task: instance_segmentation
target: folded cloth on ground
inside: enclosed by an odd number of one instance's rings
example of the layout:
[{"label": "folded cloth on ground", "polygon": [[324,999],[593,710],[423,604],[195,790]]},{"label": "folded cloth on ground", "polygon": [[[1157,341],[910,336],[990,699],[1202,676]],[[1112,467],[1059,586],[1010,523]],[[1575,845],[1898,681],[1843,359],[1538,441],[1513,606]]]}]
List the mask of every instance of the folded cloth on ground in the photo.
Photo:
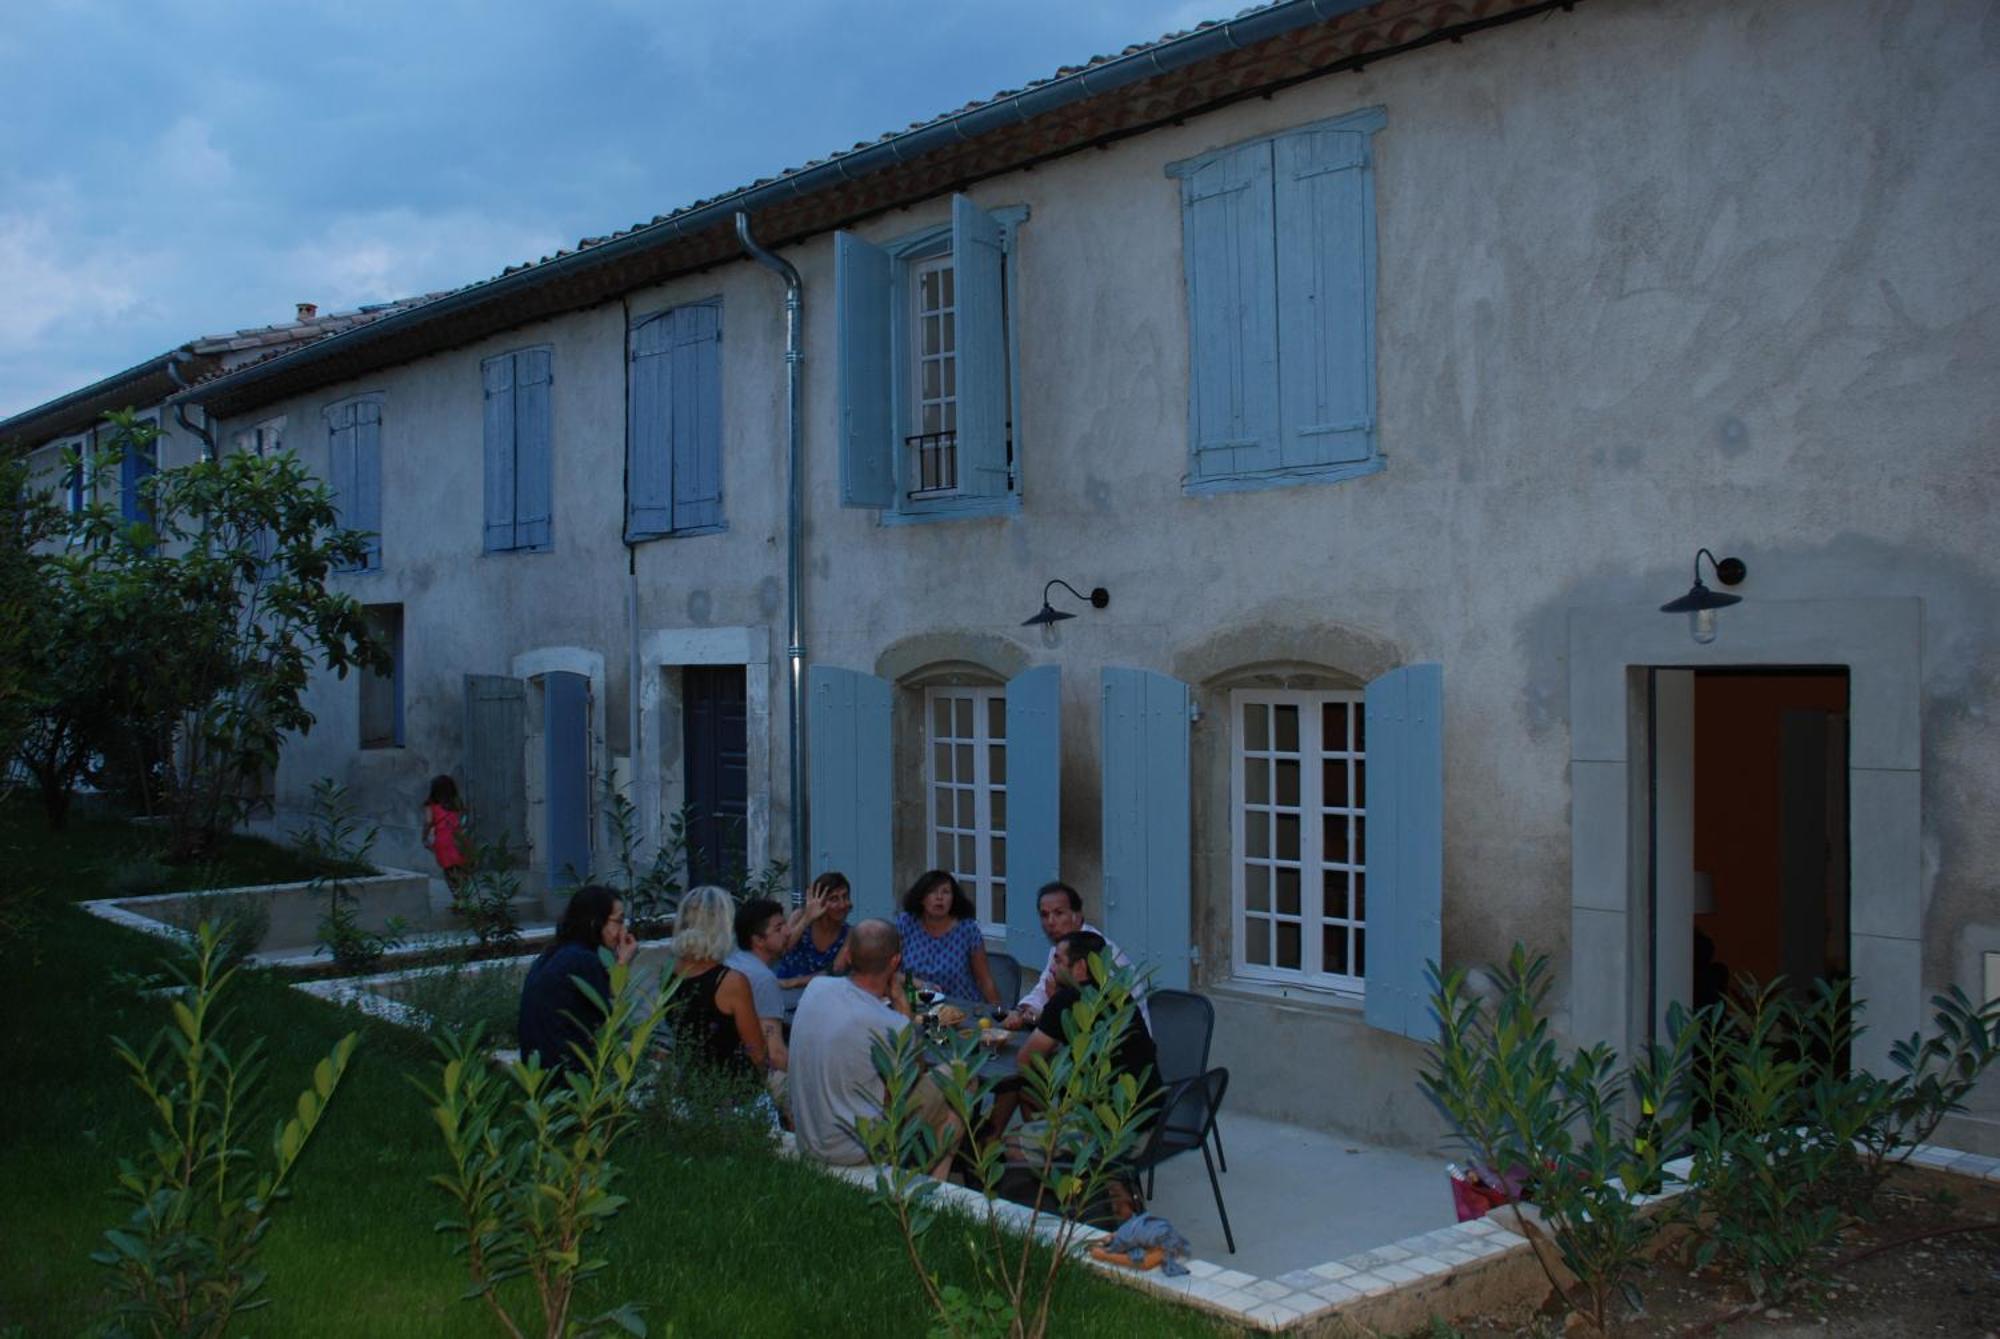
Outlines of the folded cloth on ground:
[{"label": "folded cloth on ground", "polygon": [[1101,1244],[1109,1252],[1130,1252],[1136,1259],[1143,1258],[1147,1248],[1158,1248],[1163,1251],[1162,1272],[1170,1276],[1178,1276],[1188,1272],[1178,1261],[1191,1254],[1191,1245],[1165,1218],[1151,1213],[1138,1213],[1122,1224]]}]

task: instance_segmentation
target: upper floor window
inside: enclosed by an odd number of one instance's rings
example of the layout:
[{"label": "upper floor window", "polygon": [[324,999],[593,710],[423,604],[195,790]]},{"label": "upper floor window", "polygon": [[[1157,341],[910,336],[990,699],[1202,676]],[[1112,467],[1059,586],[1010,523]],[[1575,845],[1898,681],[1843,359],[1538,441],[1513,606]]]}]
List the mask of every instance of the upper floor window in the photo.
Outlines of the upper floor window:
[{"label": "upper floor window", "polygon": [[503,354],[483,360],[484,434],[484,477],[483,544],[486,552],[549,549],[551,542],[552,354],[543,347]]},{"label": "upper floor window", "polygon": [[1372,110],[1183,160],[1167,169],[1182,185],[1184,257],[1190,332],[1189,405],[1191,459],[1184,487],[1193,493],[1352,477],[1380,469],[1376,430],[1374,323],[1375,242],[1371,136],[1385,124],[1381,110]]},{"label": "upper floor window", "polygon": [[382,405],[379,395],[369,395],[330,406],[325,410],[328,438],[328,478],[341,526],[366,533],[366,551],[362,561],[354,570],[373,570],[381,567],[382,485],[381,435]]},{"label": "upper floor window", "polygon": [[1007,740],[1005,687],[932,687],[925,691],[928,866],[949,871],[973,898],[978,917],[990,934],[1005,934],[1007,914]]},{"label": "upper floor window", "polygon": [[717,299],[674,308],[636,321],[630,335],[628,412],[626,537],[630,539],[717,532],[724,529],[722,477],[721,301]]},{"label": "upper floor window", "polygon": [[1008,315],[1015,228],[1027,217],[1024,208],[989,213],[963,195],[952,197],[952,222],[878,246],[848,232],[836,233],[836,297],[838,336],[842,503],[882,509],[890,516],[991,510],[1018,497],[1013,378],[1015,333]]},{"label": "upper floor window", "polygon": [[1244,977],[1319,985],[1359,994],[1366,978],[1366,766],[1363,693],[1348,691],[1240,690],[1232,692],[1231,870],[1236,974]]}]

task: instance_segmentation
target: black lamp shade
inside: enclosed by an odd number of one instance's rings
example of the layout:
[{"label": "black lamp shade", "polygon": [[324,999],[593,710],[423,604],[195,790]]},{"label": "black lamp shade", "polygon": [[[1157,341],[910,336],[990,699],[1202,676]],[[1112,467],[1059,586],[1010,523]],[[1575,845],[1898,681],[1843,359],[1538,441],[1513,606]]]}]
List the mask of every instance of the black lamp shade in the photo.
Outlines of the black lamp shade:
[{"label": "black lamp shade", "polygon": [[1725,608],[1741,602],[1742,596],[1711,590],[1698,578],[1686,594],[1660,606],[1661,612],[1682,613]]},{"label": "black lamp shade", "polygon": [[1074,618],[1074,614],[1054,609],[1052,605],[1045,600],[1040,610],[1023,622],[1022,626],[1044,626],[1063,620]]}]

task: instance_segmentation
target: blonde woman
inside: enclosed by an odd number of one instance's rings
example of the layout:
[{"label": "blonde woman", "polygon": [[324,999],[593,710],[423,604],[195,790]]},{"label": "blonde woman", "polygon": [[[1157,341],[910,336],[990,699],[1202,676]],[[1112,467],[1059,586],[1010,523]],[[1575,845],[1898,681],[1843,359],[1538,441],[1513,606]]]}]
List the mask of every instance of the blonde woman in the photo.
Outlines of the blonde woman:
[{"label": "blonde woman", "polygon": [[722,962],[735,947],[735,902],[725,890],[710,886],[691,890],[681,902],[672,947],[675,958],[673,973],[681,983],[669,1007],[669,1025],[673,1031],[675,1050],[682,1063],[705,1067],[721,1074],[761,1080],[767,1061],[766,1046],[748,979]]}]

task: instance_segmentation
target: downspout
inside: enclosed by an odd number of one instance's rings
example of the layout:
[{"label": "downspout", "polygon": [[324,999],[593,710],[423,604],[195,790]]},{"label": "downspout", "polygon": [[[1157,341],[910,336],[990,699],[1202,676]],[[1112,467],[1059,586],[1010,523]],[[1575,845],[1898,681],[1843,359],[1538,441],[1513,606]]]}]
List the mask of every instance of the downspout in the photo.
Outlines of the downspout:
[{"label": "downspout", "polygon": [[[632,792],[627,798],[635,803],[647,773],[642,767],[642,749],[643,737],[641,711],[642,671],[639,638],[639,599],[636,563],[637,543],[629,534],[630,490],[631,319],[630,298],[620,299],[623,317],[621,355],[623,374],[623,403],[627,420],[625,435],[627,446],[622,463],[623,472],[621,538],[627,551],[628,565],[626,588],[626,626],[628,649],[628,784]],[[642,840],[649,840],[659,832],[658,815],[654,815],[655,821],[652,832],[642,834]],[[639,812],[643,817],[649,811],[640,806]]]},{"label": "downspout", "polygon": [[[213,435],[204,427],[197,427],[187,419],[187,401],[177,401],[175,405],[175,419],[180,426],[203,442],[203,459],[213,461],[217,454]],[[175,350],[167,359],[166,370],[173,383],[184,392],[189,388],[189,384],[180,374],[179,363],[193,360],[193,354],[184,348]],[[207,419],[207,410],[203,408],[203,418]]]},{"label": "downspout", "polygon": [[806,845],[807,815],[802,759],[803,723],[803,672],[806,654],[803,625],[803,493],[801,432],[802,324],[801,279],[795,267],[759,244],[752,234],[748,212],[739,210],[733,215],[738,239],[753,258],[785,281],[788,447],[788,505],[787,560],[789,638],[788,655],[789,777],[792,887],[795,903],[803,897],[809,852]]}]

